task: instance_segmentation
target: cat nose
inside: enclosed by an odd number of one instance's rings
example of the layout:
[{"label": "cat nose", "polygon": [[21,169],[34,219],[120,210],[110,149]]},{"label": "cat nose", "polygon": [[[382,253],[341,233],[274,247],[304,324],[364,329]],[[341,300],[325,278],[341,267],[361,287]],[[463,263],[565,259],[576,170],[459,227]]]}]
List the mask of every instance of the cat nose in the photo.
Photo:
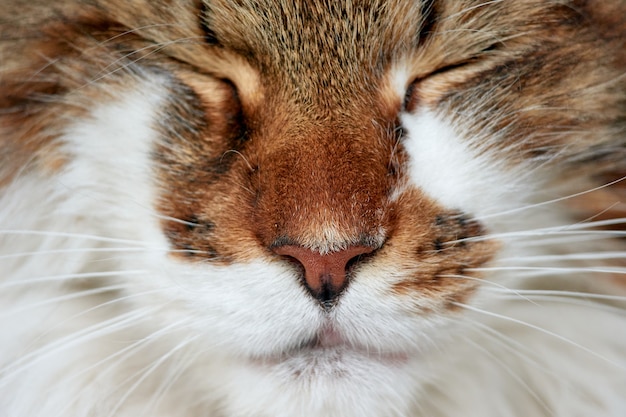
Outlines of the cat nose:
[{"label": "cat nose", "polygon": [[342,250],[324,254],[296,245],[285,245],[276,247],[272,249],[276,254],[288,257],[302,265],[304,269],[304,275],[306,287],[313,297],[320,301],[324,307],[329,306],[346,287],[348,283],[348,268],[363,255],[372,252],[375,248],[364,246],[350,246]]}]

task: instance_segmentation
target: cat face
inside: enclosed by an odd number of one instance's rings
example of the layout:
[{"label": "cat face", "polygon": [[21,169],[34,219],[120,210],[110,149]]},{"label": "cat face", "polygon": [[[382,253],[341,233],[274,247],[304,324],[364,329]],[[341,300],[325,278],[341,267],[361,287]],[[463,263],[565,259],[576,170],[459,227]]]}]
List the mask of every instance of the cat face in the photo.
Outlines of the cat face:
[{"label": "cat face", "polygon": [[[380,326],[386,340],[404,346],[405,334],[418,334],[412,327],[382,330],[382,323],[427,320],[433,316],[454,314],[454,303],[465,302],[478,287],[475,270],[490,261],[501,247],[496,239],[484,239],[486,233],[498,231],[497,221],[480,220],[531,201],[534,188],[577,162],[577,169],[584,169],[584,159],[611,159],[608,115],[589,112],[594,106],[611,107],[624,98],[608,89],[593,88],[605,74],[592,68],[596,58],[614,66],[620,58],[581,47],[596,37],[584,29],[582,15],[569,7],[528,2],[487,5],[446,2],[351,6],[312,4],[222,4],[207,2],[200,15],[208,50],[196,62],[210,62],[207,76],[185,67],[176,69],[161,111],[160,134],[150,157],[158,179],[155,209],[165,217],[159,225],[173,252],[171,261],[193,269],[248,268],[264,271],[262,293],[294,294],[291,315],[311,310],[313,322],[290,329],[275,353],[304,345],[324,344],[327,328],[344,344],[387,349],[377,338],[352,336]],[[379,324],[358,322],[370,311],[379,315],[400,299],[404,305]],[[271,311],[275,301],[249,300],[253,311]],[[376,298],[365,306],[349,307],[368,296],[350,297],[360,289]],[[344,309],[356,309],[346,325],[334,317]],[[238,278],[215,279],[239,285]],[[279,321],[270,314],[267,326]],[[567,42],[576,30],[576,44]]]},{"label": "cat face", "polygon": [[[520,208],[542,201],[542,187],[560,185],[566,193],[582,189],[588,176],[624,165],[624,109],[624,25],[613,18],[619,5],[533,1],[407,1],[377,2],[263,1],[143,2],[106,1],[93,6],[64,4],[57,13],[71,17],[20,31],[37,34],[12,73],[24,67],[41,68],[28,90],[20,82],[6,82],[5,106],[29,110],[2,115],[13,158],[6,160],[0,181],[15,181],[24,166],[51,176],[73,192],[61,211],[78,213],[100,233],[137,241],[144,250],[112,261],[131,307],[150,311],[153,326],[174,327],[184,343],[199,350],[198,369],[219,369],[215,390],[234,381],[251,387],[226,393],[253,411],[260,398],[304,390],[331,403],[373,396],[397,396],[399,410],[408,407],[410,392],[428,372],[424,355],[453,332],[464,308],[483,299],[482,288],[499,280],[484,271],[501,257],[530,250],[502,238],[508,232],[544,226],[552,217],[537,218]],[[39,100],[41,96],[57,97],[52,103]],[[44,64],[45,56],[56,56],[55,62]]]}]

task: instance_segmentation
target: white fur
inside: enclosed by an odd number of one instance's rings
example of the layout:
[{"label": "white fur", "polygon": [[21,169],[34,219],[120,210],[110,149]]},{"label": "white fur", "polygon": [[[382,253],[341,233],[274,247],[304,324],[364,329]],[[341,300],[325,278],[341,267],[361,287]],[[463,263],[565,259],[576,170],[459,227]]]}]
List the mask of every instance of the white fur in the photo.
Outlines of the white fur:
[{"label": "white fur", "polygon": [[526,179],[520,170],[507,165],[505,161],[481,150],[480,140],[484,138],[460,137],[453,127],[434,112],[427,109],[421,109],[415,114],[404,114],[402,118],[403,124],[408,132],[408,138],[404,145],[410,156],[410,177],[413,184],[445,207],[459,209],[479,218],[486,215],[520,206],[527,197],[527,191],[520,179]]},{"label": "white fur", "polygon": [[[491,294],[502,287],[488,285],[463,320],[414,314],[415,305],[427,305],[429,297],[401,298],[388,290],[403,275],[400,269],[374,261],[361,268],[330,318],[355,349],[295,351],[328,321],[286,264],[264,260],[231,266],[191,265],[170,258],[153,206],[157,193],[148,157],[159,136],[154,128],[168,82],[152,75],[94,109],[90,117],[72,124],[62,138],[74,160],[64,172],[53,178],[20,177],[0,200],[0,230],[0,254],[16,254],[15,258],[1,257],[0,326],[3,336],[0,340],[0,415],[10,417],[60,416],[295,417],[301,416],[396,417],[619,416],[626,415],[626,322],[621,311],[575,299],[534,304],[520,296],[512,301]],[[527,200],[515,176],[492,156],[478,153],[460,127],[450,127],[443,116],[424,110],[416,115],[405,115],[411,182],[444,206],[487,217],[518,206]],[[99,284],[120,289],[29,307],[77,290],[68,274],[107,274]],[[533,250],[512,239],[497,265],[507,266],[506,254],[533,255]],[[529,281],[513,277],[516,287],[523,289]],[[19,254],[33,251],[45,252],[27,257]]]}]

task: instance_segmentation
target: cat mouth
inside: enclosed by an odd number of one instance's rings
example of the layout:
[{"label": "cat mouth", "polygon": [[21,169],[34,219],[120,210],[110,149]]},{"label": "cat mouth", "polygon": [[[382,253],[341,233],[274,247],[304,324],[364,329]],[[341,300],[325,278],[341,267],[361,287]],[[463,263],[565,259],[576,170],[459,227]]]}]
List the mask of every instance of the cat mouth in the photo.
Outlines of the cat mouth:
[{"label": "cat mouth", "polygon": [[334,326],[326,325],[321,328],[316,335],[293,348],[280,353],[259,359],[260,362],[266,365],[276,365],[282,363],[299,363],[311,365],[320,364],[329,364],[347,362],[358,360],[362,362],[372,361],[389,365],[402,365],[407,363],[411,357],[409,353],[400,351],[387,350],[377,347],[369,346],[365,343],[359,344],[350,341],[339,331]]}]

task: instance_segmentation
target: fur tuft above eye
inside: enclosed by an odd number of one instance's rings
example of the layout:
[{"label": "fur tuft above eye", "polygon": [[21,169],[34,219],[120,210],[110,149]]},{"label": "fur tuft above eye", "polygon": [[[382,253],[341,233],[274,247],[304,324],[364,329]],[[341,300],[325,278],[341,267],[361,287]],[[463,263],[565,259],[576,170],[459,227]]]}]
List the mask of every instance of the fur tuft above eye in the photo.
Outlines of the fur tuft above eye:
[{"label": "fur tuft above eye", "polygon": [[248,138],[248,131],[245,120],[243,109],[239,92],[235,84],[231,81],[227,79],[221,79],[220,81],[225,85],[228,90],[222,111],[227,125],[231,132],[237,132],[236,141],[240,143],[245,142]]},{"label": "fur tuft above eye", "polygon": [[239,92],[234,82],[226,78],[221,78],[202,76],[191,73],[185,73],[181,75],[181,80],[190,87],[199,102],[198,103],[204,110],[204,118],[208,126],[206,134],[215,137],[220,137],[236,146],[246,141],[248,131],[246,125],[243,108]]},{"label": "fur tuft above eye", "polygon": [[200,23],[201,28],[204,34],[204,38],[205,42],[209,45],[219,45],[219,41],[215,32],[212,28],[211,23],[211,18],[209,6],[204,0],[201,4],[199,13]]}]

